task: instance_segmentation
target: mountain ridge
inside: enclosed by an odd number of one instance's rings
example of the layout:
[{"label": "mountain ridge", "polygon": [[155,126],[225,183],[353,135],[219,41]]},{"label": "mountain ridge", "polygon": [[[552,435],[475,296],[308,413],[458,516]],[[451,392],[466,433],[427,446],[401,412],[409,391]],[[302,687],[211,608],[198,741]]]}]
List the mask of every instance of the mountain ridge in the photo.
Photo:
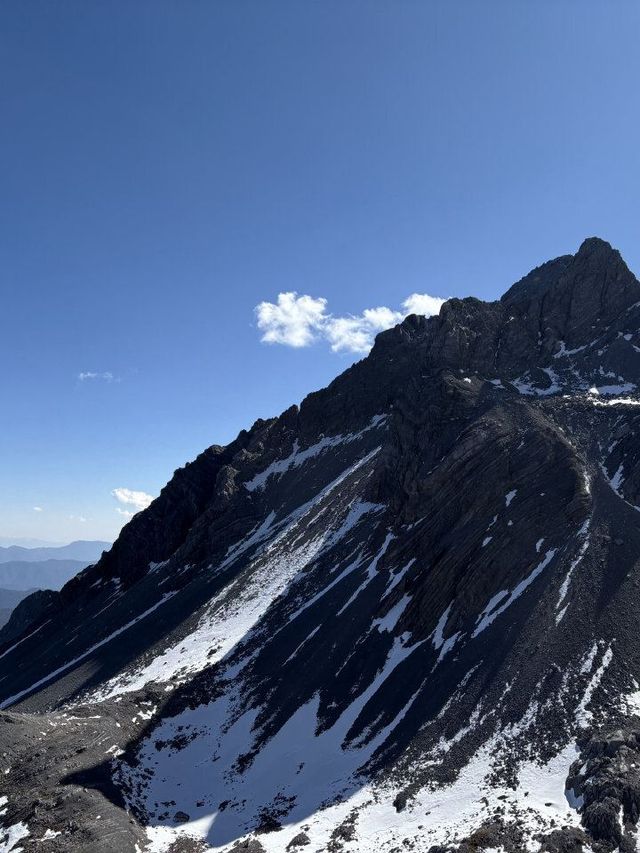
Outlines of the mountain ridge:
[{"label": "mountain ridge", "polygon": [[81,560],[59,559],[46,559],[38,561],[7,561],[0,564],[0,585],[5,588],[19,590],[31,588],[38,588],[59,589],[72,577],[87,566],[86,562]]},{"label": "mountain ridge", "polygon": [[87,563],[93,562],[99,557],[101,552],[110,547],[111,543],[99,540],[76,540],[65,545],[30,547],[15,545],[0,547],[0,565],[7,562],[38,562],[49,559],[71,559]]}]

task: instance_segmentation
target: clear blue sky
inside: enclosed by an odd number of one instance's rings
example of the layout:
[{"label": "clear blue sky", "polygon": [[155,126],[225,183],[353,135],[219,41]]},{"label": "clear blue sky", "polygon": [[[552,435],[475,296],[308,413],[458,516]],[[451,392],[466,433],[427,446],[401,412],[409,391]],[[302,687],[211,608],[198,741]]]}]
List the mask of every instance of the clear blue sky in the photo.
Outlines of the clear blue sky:
[{"label": "clear blue sky", "polygon": [[[2,285],[0,384],[4,412],[0,440],[0,535],[57,539],[114,537],[124,519],[111,490],[122,487],[155,495],[174,470],[209,444],[226,442],[256,418],[276,413],[328,381],[359,354],[333,352],[325,339],[303,349],[261,343],[253,308],[287,290],[327,299],[329,312],[354,315],[377,305],[396,309],[411,292],[495,298],[533,265],[576,248],[585,235],[599,234],[619,247],[632,267],[640,271],[640,4],[557,0],[488,2],[406,2],[402,0],[134,2],[4,0],[0,8],[0,274]],[[77,378],[81,372],[110,373],[109,377]]]}]

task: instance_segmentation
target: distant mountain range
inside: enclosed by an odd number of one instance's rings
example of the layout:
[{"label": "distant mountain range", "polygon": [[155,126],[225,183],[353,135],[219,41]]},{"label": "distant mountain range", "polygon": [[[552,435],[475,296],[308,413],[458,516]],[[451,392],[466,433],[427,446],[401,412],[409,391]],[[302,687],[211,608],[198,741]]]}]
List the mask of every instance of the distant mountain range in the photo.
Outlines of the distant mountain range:
[{"label": "distant mountain range", "polygon": [[7,547],[16,545],[29,548],[44,547],[61,547],[66,543],[59,541],[53,541],[27,537],[12,537],[0,536],[0,547]]},{"label": "distant mountain range", "polygon": [[110,543],[103,541],[75,541],[67,545],[28,547],[21,545],[12,545],[0,548],[0,627],[8,621],[12,612],[22,599],[32,592],[41,589],[60,590],[70,579],[87,566],[98,561],[103,551],[110,547]]},{"label": "distant mountain range", "polygon": [[4,625],[8,621],[11,614],[20,601],[35,591],[33,588],[25,590],[17,590],[0,588],[0,627]]},{"label": "distant mountain range", "polygon": [[97,561],[104,550],[108,550],[111,543],[104,541],[78,540],[63,546],[29,547],[14,545],[6,547],[0,547],[0,564],[17,561],[30,562],[39,562],[47,560],[73,560],[82,562],[87,565]]},{"label": "distant mountain range", "polygon": [[63,559],[58,560],[50,559],[37,562],[24,560],[17,560],[0,563],[0,589],[24,591],[31,589],[50,589],[59,590],[69,580],[93,561],[87,561]]}]

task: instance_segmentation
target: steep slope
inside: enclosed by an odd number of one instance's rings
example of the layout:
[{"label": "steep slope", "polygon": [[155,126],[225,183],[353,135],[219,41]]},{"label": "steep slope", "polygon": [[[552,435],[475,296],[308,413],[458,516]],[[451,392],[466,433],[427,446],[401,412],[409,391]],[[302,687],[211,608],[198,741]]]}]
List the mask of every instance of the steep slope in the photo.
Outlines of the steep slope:
[{"label": "steep slope", "polygon": [[1,752],[5,757],[7,843],[29,851],[46,839],[52,850],[133,851],[264,850],[391,851],[498,850],[635,851],[640,808],[639,557],[640,285],[610,245],[593,237],[577,253],[542,265],[511,288],[500,301],[450,300],[434,318],[412,317],[377,338],[371,355],[276,420],[259,421],[227,447],[211,447],[174,477],[148,509],[131,520],[111,550],[48,601],[38,602],[17,633],[0,648]]}]

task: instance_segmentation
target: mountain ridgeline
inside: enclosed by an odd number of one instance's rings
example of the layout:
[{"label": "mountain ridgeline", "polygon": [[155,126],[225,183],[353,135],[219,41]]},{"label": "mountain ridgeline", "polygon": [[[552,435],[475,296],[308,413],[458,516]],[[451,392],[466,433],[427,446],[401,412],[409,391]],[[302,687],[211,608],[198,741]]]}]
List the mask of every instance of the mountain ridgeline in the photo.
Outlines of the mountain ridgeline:
[{"label": "mountain ridgeline", "polygon": [[500,300],[450,299],[435,317],[412,316],[377,337],[370,355],[278,418],[258,421],[226,447],[212,446],[176,473],[152,504],[128,523],[110,550],[55,593],[23,600],[21,622],[0,636],[0,770],[5,849],[102,852],[197,853],[201,851],[359,851],[613,853],[640,850],[640,342],[640,284],[610,244],[591,237],[576,252],[541,265],[511,287]]},{"label": "mountain ridgeline", "polygon": [[83,563],[85,566],[96,561],[100,556],[102,552],[110,547],[110,543],[105,541],[77,540],[66,545],[27,547],[19,545],[13,545],[0,547],[0,565],[11,562],[41,562],[49,560],[71,560]]}]

